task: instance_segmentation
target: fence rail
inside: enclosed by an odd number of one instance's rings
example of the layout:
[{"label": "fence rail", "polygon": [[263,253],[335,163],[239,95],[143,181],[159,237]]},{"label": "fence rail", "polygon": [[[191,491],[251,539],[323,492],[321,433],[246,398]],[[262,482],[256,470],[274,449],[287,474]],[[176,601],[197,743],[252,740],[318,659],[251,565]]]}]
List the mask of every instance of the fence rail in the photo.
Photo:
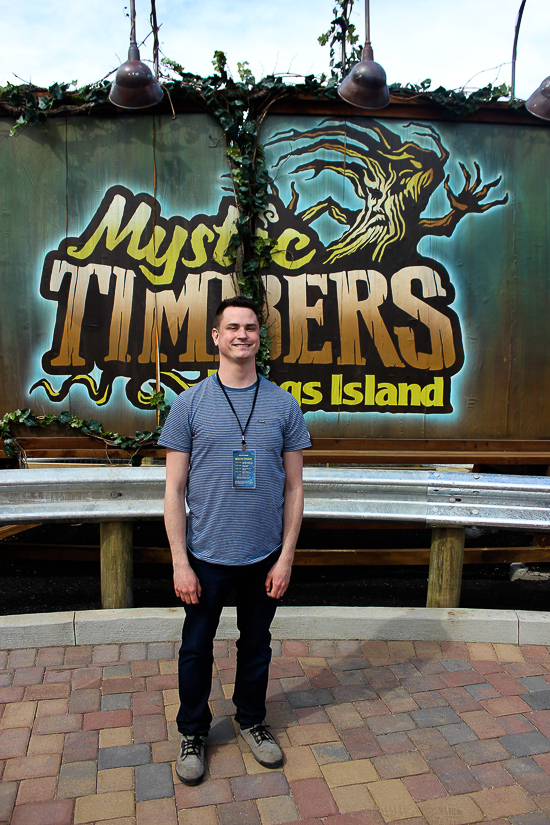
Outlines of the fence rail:
[{"label": "fence rail", "polygon": [[[305,519],[355,520],[417,524],[433,527],[428,590],[428,606],[454,607],[459,605],[464,549],[464,530],[466,526],[486,526],[531,531],[550,531],[550,477],[500,475],[415,469],[325,468],[306,466],[304,470]],[[51,468],[0,471],[0,523],[13,524],[52,521],[88,521],[101,523],[102,602],[104,607],[128,606],[131,599],[132,520],[162,518],[165,475],[165,467],[116,467]]]},{"label": "fence rail", "polygon": [[[304,467],[305,518],[325,519],[368,520],[419,523],[429,526],[495,526],[503,528],[550,530],[550,477],[515,476],[427,470],[389,469],[324,468]],[[15,523],[52,520],[57,521],[84,520],[92,521],[162,518],[165,475],[165,467],[132,468],[118,466],[0,471],[0,522]]]}]

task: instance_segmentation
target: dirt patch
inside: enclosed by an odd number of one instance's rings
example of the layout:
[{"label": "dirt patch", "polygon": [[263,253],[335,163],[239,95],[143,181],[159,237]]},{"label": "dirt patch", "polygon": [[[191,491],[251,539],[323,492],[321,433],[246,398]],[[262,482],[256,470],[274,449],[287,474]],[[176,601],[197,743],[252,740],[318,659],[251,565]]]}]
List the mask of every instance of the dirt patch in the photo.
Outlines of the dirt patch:
[{"label": "dirt patch", "polygon": [[[41,553],[63,545],[68,547],[99,546],[99,524],[41,526],[1,541],[2,574],[0,578],[0,615],[97,609],[101,607],[99,562],[57,561],[39,558]],[[357,606],[422,607],[426,604],[428,565],[407,566],[295,566],[290,588],[281,603],[287,606]],[[510,564],[486,564],[464,566],[461,606],[471,608],[530,610],[548,610],[549,582],[509,581]],[[416,547],[429,544],[427,530],[315,530],[306,528],[302,532],[300,546],[314,548],[363,548],[365,544],[382,549],[395,547],[397,539],[402,547]],[[171,607],[180,605],[173,592],[170,566],[165,564],[134,564],[134,603],[136,607]],[[527,543],[525,535],[521,533],[473,530],[468,534],[468,543],[472,546],[521,546]],[[168,546],[163,526],[160,522],[141,522],[134,527],[135,546]],[[36,561],[20,558],[18,552],[33,545],[44,548]],[[549,564],[530,564],[528,568],[542,572],[550,570]]]}]

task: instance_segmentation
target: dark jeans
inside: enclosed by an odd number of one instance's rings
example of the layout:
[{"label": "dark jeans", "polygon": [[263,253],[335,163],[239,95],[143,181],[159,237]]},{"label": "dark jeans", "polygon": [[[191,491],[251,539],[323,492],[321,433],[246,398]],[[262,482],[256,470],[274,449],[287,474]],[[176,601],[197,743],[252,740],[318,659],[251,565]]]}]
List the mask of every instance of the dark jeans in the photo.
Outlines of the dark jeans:
[{"label": "dark jeans", "polygon": [[279,556],[278,551],[265,559],[252,565],[232,566],[209,563],[190,556],[190,562],[201,584],[202,592],[197,605],[185,605],[186,616],[182,633],[182,643],[179,654],[179,684],[180,708],[176,719],[179,732],[183,734],[207,736],[212,718],[208,702],[211,689],[213,658],[213,642],[223,606],[231,589],[236,588],[237,625],[240,636],[237,642],[237,665],[233,701],[237,710],[235,719],[244,728],[263,722],[266,711],[265,703],[271,654],[271,635],[269,629],[279,601],[266,595],[265,578]]}]

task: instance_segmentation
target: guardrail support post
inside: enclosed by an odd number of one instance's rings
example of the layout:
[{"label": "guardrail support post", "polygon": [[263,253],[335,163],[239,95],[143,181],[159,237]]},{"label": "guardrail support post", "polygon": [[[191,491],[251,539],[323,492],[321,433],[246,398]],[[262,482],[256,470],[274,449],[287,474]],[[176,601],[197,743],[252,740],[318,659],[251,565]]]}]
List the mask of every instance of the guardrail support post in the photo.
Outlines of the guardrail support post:
[{"label": "guardrail support post", "polygon": [[458,607],[460,603],[465,536],[465,527],[433,527],[432,534],[427,598],[426,607]]},{"label": "guardrail support post", "polygon": [[129,608],[133,606],[133,522],[101,522],[100,527],[101,591],[102,609],[108,609]]}]

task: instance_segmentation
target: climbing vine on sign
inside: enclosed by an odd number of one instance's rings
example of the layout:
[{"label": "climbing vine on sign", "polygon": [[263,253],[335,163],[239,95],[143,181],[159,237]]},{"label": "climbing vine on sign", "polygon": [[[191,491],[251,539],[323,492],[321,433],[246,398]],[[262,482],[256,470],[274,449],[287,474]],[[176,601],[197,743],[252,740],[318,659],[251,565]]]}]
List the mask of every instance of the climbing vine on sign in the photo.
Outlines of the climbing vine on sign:
[{"label": "climbing vine on sign", "polygon": [[362,49],[359,44],[359,36],[356,32],[356,27],[350,20],[354,0],[337,0],[333,10],[333,19],[327,32],[318,37],[318,41],[322,46],[330,45],[330,65],[332,78],[340,80],[348,74],[352,68],[361,58]]},{"label": "climbing vine on sign", "polygon": [[157,443],[162,426],[170,409],[165,403],[164,392],[152,394],[151,405],[159,411],[159,424],[154,431],[136,431],[134,436],[126,436],[106,430],[100,422],[93,419],[86,420],[80,419],[68,411],[63,411],[58,414],[37,415],[27,408],[16,410],[5,415],[0,420],[0,436],[3,440],[5,454],[10,457],[16,457],[21,452],[12,430],[13,424],[22,424],[30,428],[46,428],[53,425],[64,425],[84,435],[93,437],[104,444],[106,448],[110,447],[127,451],[130,455],[129,462],[138,466],[141,462],[140,450],[145,447],[153,446]]}]

